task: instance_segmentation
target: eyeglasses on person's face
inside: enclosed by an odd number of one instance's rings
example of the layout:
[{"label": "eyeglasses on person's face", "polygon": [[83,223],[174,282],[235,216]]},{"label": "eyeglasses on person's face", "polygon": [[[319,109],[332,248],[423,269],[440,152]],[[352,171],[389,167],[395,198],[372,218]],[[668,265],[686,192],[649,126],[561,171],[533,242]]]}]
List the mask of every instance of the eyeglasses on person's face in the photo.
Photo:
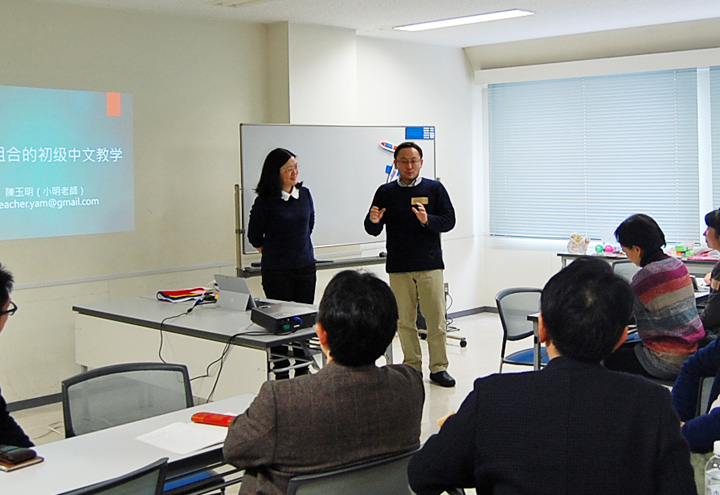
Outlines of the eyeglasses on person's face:
[{"label": "eyeglasses on person's face", "polygon": [[416,166],[422,161],[418,158],[414,158],[412,159],[401,159],[397,160],[397,163],[403,166],[408,166],[408,165],[412,166]]},{"label": "eyeglasses on person's face", "polygon": [[6,314],[10,316],[14,315],[18,308],[16,304],[12,301],[11,300],[9,306],[7,310],[0,311],[0,316],[5,315],[7,315]]}]

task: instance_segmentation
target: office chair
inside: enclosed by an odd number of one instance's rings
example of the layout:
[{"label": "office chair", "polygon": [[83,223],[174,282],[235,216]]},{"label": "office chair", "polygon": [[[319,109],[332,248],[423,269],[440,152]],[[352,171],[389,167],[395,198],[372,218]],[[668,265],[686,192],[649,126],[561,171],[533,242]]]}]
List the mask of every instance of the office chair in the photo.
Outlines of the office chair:
[{"label": "office chair", "polygon": [[161,495],[163,492],[163,487],[167,466],[168,458],[163,458],[126,475],[63,493],[59,495],[125,495],[129,494],[138,495]]},{"label": "office chair", "polygon": [[625,279],[626,281],[631,282],[632,278],[635,274],[640,268],[629,260],[619,260],[613,262],[612,265],[613,272],[617,275]]},{"label": "office chair", "polygon": [[98,368],[63,380],[61,394],[66,438],[112,427],[182,409],[194,406],[193,402],[187,366],[176,364],[152,363],[126,363]]},{"label": "office chair", "polygon": [[[501,349],[501,360],[499,372],[502,373],[503,364],[533,366],[534,348],[523,349],[506,356],[506,346],[508,341],[517,341],[533,336],[533,323],[526,318],[529,314],[537,313],[540,309],[540,301],[541,289],[519,287],[521,288],[511,288],[500,291],[495,298],[503,330],[503,339]],[[541,360],[541,365],[546,365],[549,361],[547,354],[543,349]]]},{"label": "office chair", "polygon": [[698,401],[696,413],[696,417],[708,413],[711,404],[715,398],[711,396],[714,382],[716,377],[715,376],[701,377],[698,393]]},{"label": "office chair", "polygon": [[409,487],[407,476],[407,466],[415,450],[383,459],[371,461],[355,466],[333,470],[322,473],[297,476],[291,479],[288,486],[287,495],[372,495],[383,493],[398,495],[412,495],[413,493]]},{"label": "office chair", "polygon": [[[64,421],[66,438],[72,437],[187,408],[194,406],[187,366],[180,364],[152,363],[126,363],[98,368],[63,380],[61,391]],[[223,483],[214,472],[205,470],[193,473],[182,473],[167,484],[166,491],[179,494],[188,489],[200,486],[213,486]]]}]

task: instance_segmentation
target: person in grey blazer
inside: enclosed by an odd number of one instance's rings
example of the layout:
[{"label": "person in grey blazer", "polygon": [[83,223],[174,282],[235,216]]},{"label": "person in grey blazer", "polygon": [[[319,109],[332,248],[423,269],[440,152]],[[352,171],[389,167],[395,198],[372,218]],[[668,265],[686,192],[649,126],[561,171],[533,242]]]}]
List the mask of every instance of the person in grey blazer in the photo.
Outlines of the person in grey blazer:
[{"label": "person in grey blazer", "polygon": [[627,324],[632,310],[633,292],[629,284],[614,274],[609,264],[596,258],[584,257],[577,260],[549,280],[542,292],[539,334],[552,361],[541,371],[490,376],[478,380],[456,414],[447,417],[438,434],[431,436],[420,451],[411,459],[408,470],[411,488],[419,495],[433,495],[454,487],[475,487],[477,494],[534,495],[659,495],[696,495],[696,490],[688,446],[681,434],[679,418],[673,409],[669,390],[640,376],[607,370],[601,363],[627,336]]},{"label": "person in grey blazer", "polygon": [[327,471],[414,450],[419,447],[420,427],[424,397],[424,390],[420,372],[407,365],[376,366],[375,362],[390,344],[396,331],[398,315],[395,299],[388,285],[371,274],[354,271],[342,271],[330,281],[320,302],[316,330],[319,341],[328,362],[318,373],[287,380],[269,381],[263,384],[257,397],[244,414],[237,416],[229,428],[223,450],[226,461],[246,471],[239,493],[247,494],[284,495],[290,478],[299,475]]}]

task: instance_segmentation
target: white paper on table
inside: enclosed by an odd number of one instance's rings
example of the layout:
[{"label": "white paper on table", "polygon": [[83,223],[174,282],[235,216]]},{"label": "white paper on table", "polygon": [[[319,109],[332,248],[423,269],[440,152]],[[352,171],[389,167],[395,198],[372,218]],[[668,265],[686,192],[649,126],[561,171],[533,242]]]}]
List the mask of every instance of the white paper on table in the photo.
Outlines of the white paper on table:
[{"label": "white paper on table", "polygon": [[182,455],[223,443],[226,437],[228,429],[225,427],[192,423],[187,423],[177,422],[136,437],[140,441],[171,452]]}]

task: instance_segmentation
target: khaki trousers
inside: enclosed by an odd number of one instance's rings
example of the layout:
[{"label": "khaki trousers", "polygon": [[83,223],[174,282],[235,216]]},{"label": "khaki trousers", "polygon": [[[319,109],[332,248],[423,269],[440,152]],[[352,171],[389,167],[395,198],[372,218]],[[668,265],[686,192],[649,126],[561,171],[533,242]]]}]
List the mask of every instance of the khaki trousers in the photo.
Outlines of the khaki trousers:
[{"label": "khaki trousers", "polygon": [[427,324],[427,342],[429,350],[429,368],[431,373],[447,370],[448,360],[446,350],[446,335],[447,331],[443,273],[441,269],[423,271],[396,273],[389,273],[390,286],[396,298],[399,314],[398,333],[404,356],[403,363],[422,371],[422,355],[416,323],[417,317],[417,306],[419,301],[421,312]]}]

